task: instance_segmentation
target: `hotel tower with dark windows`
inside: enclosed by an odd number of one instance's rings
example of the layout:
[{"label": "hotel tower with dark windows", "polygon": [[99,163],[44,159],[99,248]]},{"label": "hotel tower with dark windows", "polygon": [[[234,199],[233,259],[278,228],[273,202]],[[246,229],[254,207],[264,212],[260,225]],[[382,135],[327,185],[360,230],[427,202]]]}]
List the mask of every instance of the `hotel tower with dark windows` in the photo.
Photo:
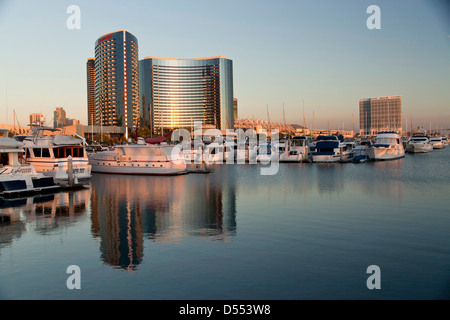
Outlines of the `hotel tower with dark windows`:
[{"label": "hotel tower with dark windows", "polygon": [[147,57],[139,61],[139,71],[141,116],[144,124],[155,133],[160,133],[165,130],[179,128],[191,129],[198,120],[204,125],[209,125],[221,130],[234,129],[232,60],[219,56],[217,57],[186,59],[153,57]]},{"label": "hotel tower with dark windows", "polygon": [[121,126],[127,128],[125,137],[128,138],[128,129],[138,124],[139,118],[139,71],[138,42],[136,37],[125,30],[119,30],[102,36],[95,43],[95,68],[94,77],[95,99],[95,124],[103,126]]},{"label": "hotel tower with dark windows", "polygon": [[360,133],[363,135],[375,135],[379,132],[386,131],[394,131],[400,134],[402,133],[402,96],[387,96],[385,97],[380,97],[361,99],[359,100],[360,114]]},{"label": "hotel tower with dark windows", "polygon": [[90,57],[87,61],[86,67],[87,75],[87,93],[88,115],[87,113],[88,119],[88,124],[89,126],[94,125],[96,124],[95,119],[95,88],[94,84],[95,64],[95,59]]}]

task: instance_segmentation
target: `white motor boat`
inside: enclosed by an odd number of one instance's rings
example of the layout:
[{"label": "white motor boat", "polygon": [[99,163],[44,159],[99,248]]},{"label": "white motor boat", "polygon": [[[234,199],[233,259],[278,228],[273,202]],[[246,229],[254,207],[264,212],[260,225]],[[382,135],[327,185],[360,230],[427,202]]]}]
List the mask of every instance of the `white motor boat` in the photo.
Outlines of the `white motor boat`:
[{"label": "white motor boat", "polygon": [[[23,139],[23,146],[26,151],[26,162],[34,166],[37,172],[42,172],[45,176],[53,178],[56,183],[62,186],[80,186],[89,184],[91,176],[91,166],[89,165],[88,156],[85,147],[85,139],[75,134],[78,138],[58,129],[43,127],[36,127],[32,129],[33,134],[28,136]],[[45,135],[45,131],[53,133],[55,135]],[[71,166],[72,170],[68,170]]]},{"label": "white motor boat", "polygon": [[432,145],[433,149],[443,149],[445,146],[444,142],[442,141],[442,137],[432,137],[428,140],[430,140],[430,144]]},{"label": "white motor boat", "polygon": [[309,161],[309,143],[311,142],[311,138],[304,136],[294,136],[293,138],[282,141],[279,151],[279,162],[305,162]]},{"label": "white motor boat", "polygon": [[172,146],[165,143],[148,143],[143,140],[139,140],[137,144],[116,145],[112,151],[105,151],[94,154],[89,157],[89,162],[92,167],[92,172],[98,173],[141,175],[175,175],[187,173],[185,158],[181,149],[176,146]]},{"label": "white motor boat", "polygon": [[406,147],[406,151],[410,153],[425,153],[432,152],[433,150],[433,146],[431,145],[429,137],[425,135],[415,135],[411,137],[411,138],[408,142]]},{"label": "white motor boat", "polygon": [[449,144],[446,136],[443,136],[442,139],[442,141],[444,145],[444,147],[448,145]]},{"label": "white motor boat", "polygon": [[328,163],[339,162],[341,161],[341,142],[337,136],[331,135],[333,136],[319,136],[315,145],[314,153],[312,151],[312,158],[313,162],[318,163],[324,162]]},{"label": "white motor boat", "polygon": [[405,157],[405,150],[404,150],[400,135],[395,132],[379,132],[376,137],[374,144],[372,144],[367,148],[367,152],[370,160],[374,161],[385,160],[392,160],[399,159]]},{"label": "white motor boat", "polygon": [[22,147],[22,143],[18,141],[8,137],[8,129],[0,129],[0,194],[3,196],[13,196],[28,193],[37,193],[58,188],[60,187],[55,184],[53,178],[44,176],[42,173],[37,173],[33,165],[25,163],[25,151]]},{"label": "white motor boat", "polygon": [[353,150],[356,146],[356,143],[353,141],[345,141],[341,143],[341,157],[340,162],[345,162],[343,163],[350,162],[353,160],[354,153],[353,155]]}]

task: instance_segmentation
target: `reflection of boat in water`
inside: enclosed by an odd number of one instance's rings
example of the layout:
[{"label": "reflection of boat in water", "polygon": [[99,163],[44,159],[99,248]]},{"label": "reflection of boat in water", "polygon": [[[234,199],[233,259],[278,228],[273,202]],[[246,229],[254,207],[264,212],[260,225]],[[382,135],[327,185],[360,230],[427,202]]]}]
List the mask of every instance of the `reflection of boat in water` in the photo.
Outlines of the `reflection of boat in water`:
[{"label": "reflection of boat in water", "polygon": [[5,198],[0,198],[0,215],[2,218],[7,217],[7,219],[13,223],[29,224],[34,225],[33,229],[39,233],[44,233],[50,230],[69,226],[76,222],[80,217],[88,217],[85,215],[89,200],[90,189],[85,189],[51,193],[25,197]]},{"label": "reflection of boat in water", "polygon": [[[68,134],[56,134],[52,136],[48,135],[44,135],[45,131],[54,132],[61,131],[57,129],[42,127],[35,127],[31,129],[33,134],[23,139],[24,148],[26,149],[26,161],[35,167],[37,172],[42,172],[45,176],[52,177],[55,182],[63,186],[80,186],[88,184],[91,176],[91,168],[88,162],[84,138],[76,138]],[[73,167],[70,175],[69,167]],[[16,138],[21,140],[21,137]]]},{"label": "reflection of boat in water", "polygon": [[370,159],[374,161],[385,160],[392,160],[399,159],[405,157],[405,151],[402,144],[400,135],[395,132],[381,132],[377,134],[375,139],[375,143],[370,145],[367,149],[368,155]]},{"label": "reflection of boat in water", "polygon": [[42,192],[60,187],[55,184],[52,177],[46,177],[41,173],[37,173],[33,165],[23,163],[24,161],[25,150],[21,147],[21,143],[13,139],[8,137],[8,129],[0,129],[0,195],[5,196],[15,196],[26,193],[33,193]]},{"label": "reflection of boat in water", "polygon": [[89,161],[92,166],[92,172],[99,173],[119,174],[142,175],[174,175],[187,173],[186,166],[183,154],[181,149],[178,150],[176,146],[172,146],[164,143],[146,143],[143,139],[139,139],[137,144],[116,145],[112,151],[106,151],[95,153],[90,156]]}]

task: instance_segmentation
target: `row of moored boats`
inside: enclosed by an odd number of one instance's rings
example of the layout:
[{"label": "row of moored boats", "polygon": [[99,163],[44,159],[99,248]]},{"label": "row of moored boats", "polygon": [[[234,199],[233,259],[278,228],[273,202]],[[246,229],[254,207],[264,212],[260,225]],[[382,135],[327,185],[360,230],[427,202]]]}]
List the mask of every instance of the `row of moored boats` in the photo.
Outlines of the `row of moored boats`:
[{"label": "row of moored boats", "polygon": [[29,135],[8,137],[8,130],[0,128],[0,195],[14,195],[24,193],[51,190],[59,188],[84,186],[89,184],[92,173],[151,175],[172,175],[189,173],[193,166],[198,169],[200,164],[225,163],[266,163],[270,161],[289,162],[358,162],[399,159],[405,156],[405,152],[429,152],[435,149],[443,148],[448,144],[445,137],[429,137],[424,134],[418,134],[405,141],[396,132],[380,132],[373,142],[369,140],[345,141],[336,135],[320,136],[314,140],[304,135],[280,140],[275,146],[268,143],[257,144],[247,140],[241,143],[226,141],[221,144],[213,143],[205,144],[200,141],[194,142],[189,146],[182,148],[178,145],[169,144],[163,137],[156,138],[138,139],[137,143],[119,144],[109,149],[88,150],[84,137],[56,132],[45,136],[45,132],[59,130],[50,128],[34,128],[33,133]]}]

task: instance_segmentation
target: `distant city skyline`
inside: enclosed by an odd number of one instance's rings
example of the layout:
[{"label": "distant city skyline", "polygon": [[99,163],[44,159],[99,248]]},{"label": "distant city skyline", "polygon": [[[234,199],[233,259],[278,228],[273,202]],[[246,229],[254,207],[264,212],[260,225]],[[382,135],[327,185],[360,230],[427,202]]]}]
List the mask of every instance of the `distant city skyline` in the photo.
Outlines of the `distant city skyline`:
[{"label": "distant city skyline", "polygon": [[[191,1],[113,2],[96,1],[18,2],[1,0],[0,5],[0,37],[4,50],[0,51],[0,123],[14,123],[13,110],[22,125],[28,123],[29,113],[42,113],[48,122],[52,122],[53,111],[62,105],[69,118],[80,119],[82,124],[88,124],[86,78],[86,60],[95,55],[94,44],[100,35],[125,28],[139,39],[139,59],[149,56],[188,58],[211,56],[226,56],[233,61],[234,96],[239,102],[239,118],[255,118],[266,120],[268,108],[271,121],[283,122],[283,103],[287,122],[303,124],[303,100],[307,127],[332,127],[359,130],[359,99],[367,97],[402,95],[402,124],[407,116],[414,126],[450,128],[450,90],[448,90],[450,70],[450,29],[449,4],[444,1],[338,1],[230,1],[226,3],[215,1]],[[372,3],[381,8],[381,29],[369,30],[365,22],[371,15],[365,12]],[[80,8],[80,29],[69,30],[65,24],[70,15],[65,11],[72,3]]]}]

